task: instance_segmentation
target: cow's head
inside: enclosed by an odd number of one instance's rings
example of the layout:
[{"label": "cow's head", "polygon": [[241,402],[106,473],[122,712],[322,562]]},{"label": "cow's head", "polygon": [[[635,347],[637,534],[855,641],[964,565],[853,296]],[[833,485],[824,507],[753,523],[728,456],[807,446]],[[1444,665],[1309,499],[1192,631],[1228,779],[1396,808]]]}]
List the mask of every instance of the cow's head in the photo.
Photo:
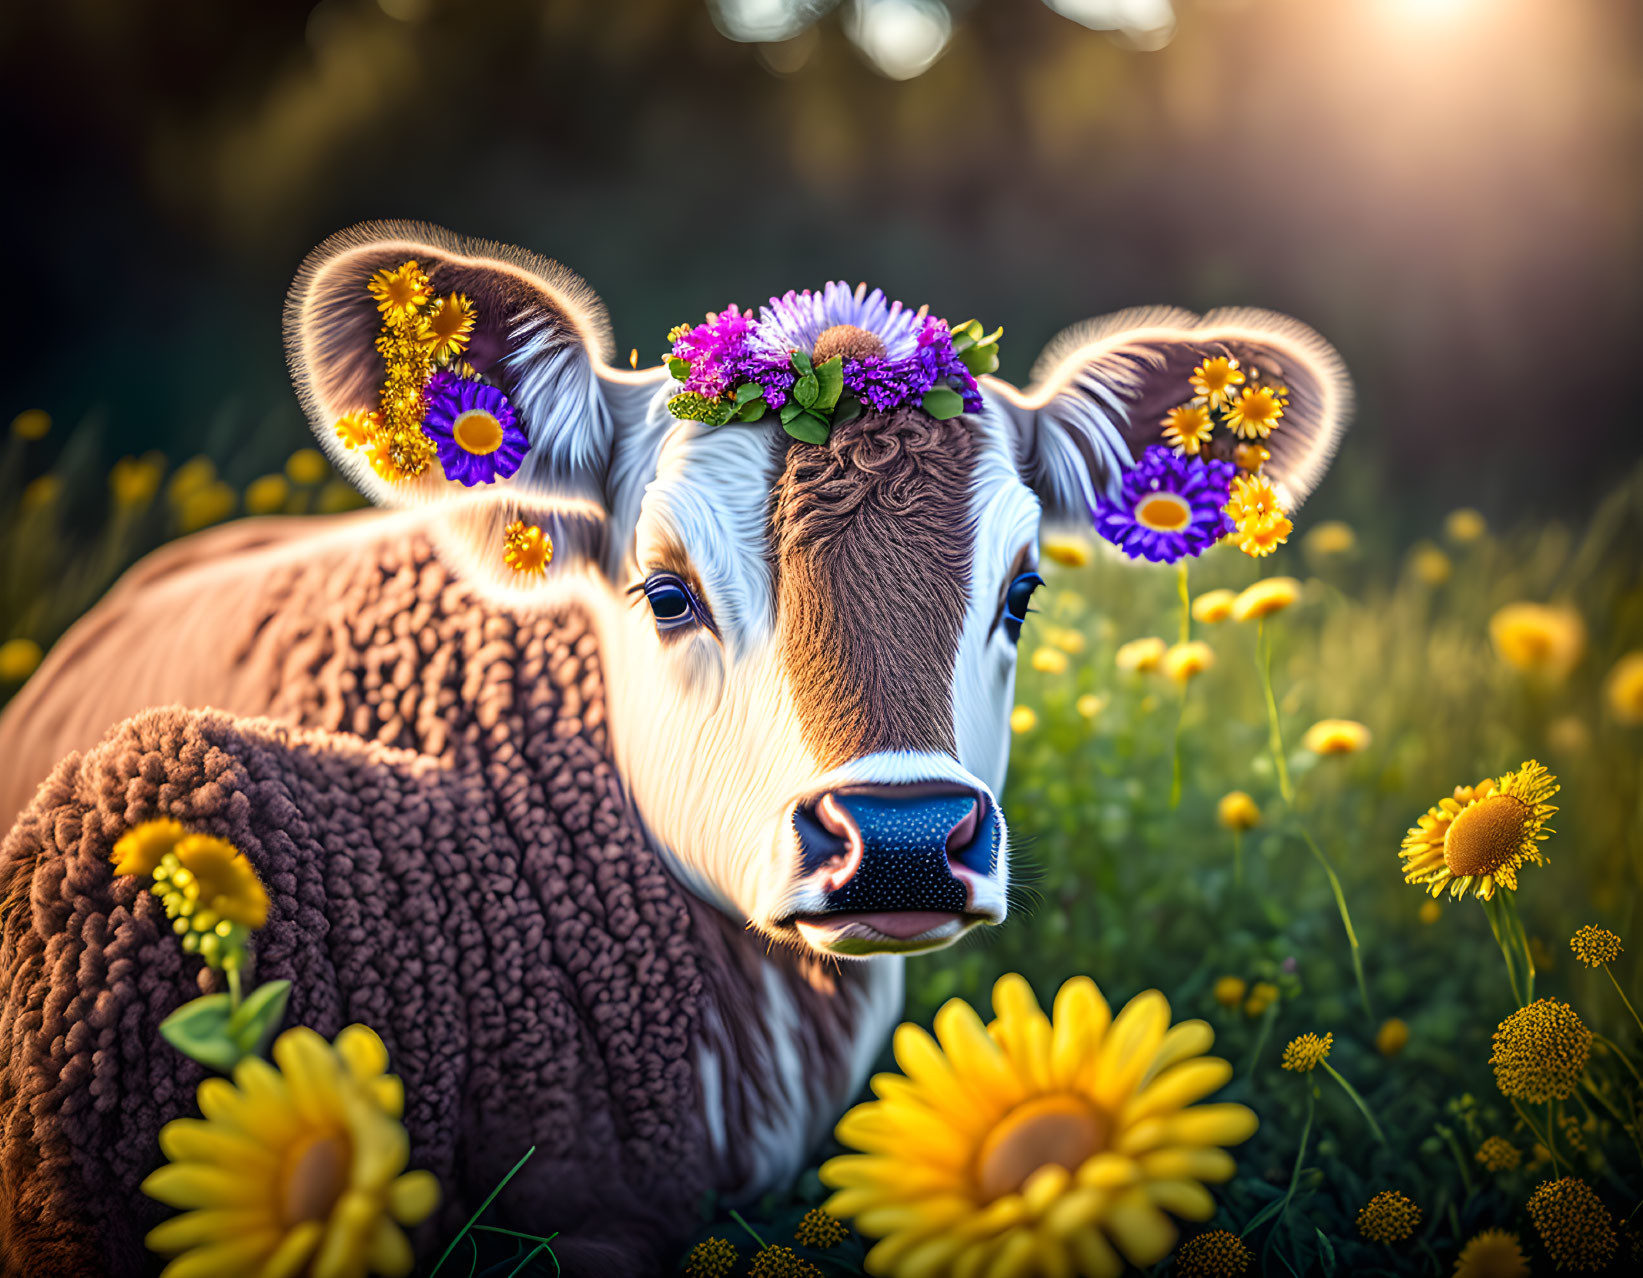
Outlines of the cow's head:
[{"label": "cow's head", "polygon": [[[611,746],[648,828],[689,887],[771,937],[840,956],[933,949],[1006,915],[1010,847],[998,801],[1007,760],[1017,640],[1037,578],[1039,532],[1049,522],[1089,527],[1090,507],[1153,442],[1195,363],[1225,353],[1284,381],[1292,398],[1266,470],[1291,506],[1316,483],[1344,426],[1350,392],[1334,351],[1301,324],[1261,311],[1134,311],[1069,331],[1044,354],[1028,392],[983,377],[981,410],[939,421],[915,406],[861,415],[818,444],[795,441],[770,419],[711,427],[671,416],[666,399],[679,388],[666,370],[613,367],[608,320],[587,286],[548,260],[413,224],[372,224],[335,236],[309,258],[291,291],[286,332],[294,379],[318,435],[337,467],[380,505],[426,507],[428,525],[447,560],[506,607],[583,607],[593,613],[603,648]],[[467,356],[479,378],[506,391],[529,443],[525,461],[511,478],[469,489],[446,480],[437,464],[421,478],[387,482],[335,433],[339,416],[376,405],[383,378],[369,278],[414,258],[440,294],[465,294],[479,314]],[[542,527],[556,546],[543,575],[517,574],[503,563],[504,528],[515,518]]]}]

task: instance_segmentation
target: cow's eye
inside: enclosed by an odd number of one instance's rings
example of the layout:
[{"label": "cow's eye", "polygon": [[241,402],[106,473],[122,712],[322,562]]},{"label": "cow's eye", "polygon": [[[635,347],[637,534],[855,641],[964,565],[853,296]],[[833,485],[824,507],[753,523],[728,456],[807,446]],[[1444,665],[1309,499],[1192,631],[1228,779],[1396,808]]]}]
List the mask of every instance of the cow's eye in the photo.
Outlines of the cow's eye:
[{"label": "cow's eye", "polygon": [[701,609],[690,589],[678,577],[663,573],[647,578],[643,588],[659,630],[665,631],[700,623]]},{"label": "cow's eye", "polygon": [[1002,621],[1006,634],[1013,643],[1019,640],[1022,626],[1030,610],[1029,606],[1032,596],[1044,580],[1035,572],[1027,572],[1019,575],[1012,580],[1006,592]]}]

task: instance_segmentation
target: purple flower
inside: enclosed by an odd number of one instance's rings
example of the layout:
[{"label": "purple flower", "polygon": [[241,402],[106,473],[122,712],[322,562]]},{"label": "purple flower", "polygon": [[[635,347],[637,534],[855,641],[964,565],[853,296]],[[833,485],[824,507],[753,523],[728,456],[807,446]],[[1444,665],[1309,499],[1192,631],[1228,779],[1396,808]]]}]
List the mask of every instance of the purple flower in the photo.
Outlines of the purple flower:
[{"label": "purple flower", "polygon": [[517,414],[504,392],[481,382],[464,379],[445,369],[431,379],[425,391],[426,410],[422,430],[436,444],[441,465],[447,478],[470,486],[510,477],[520,468],[530,442],[518,424]]},{"label": "purple flower", "polygon": [[690,374],[683,389],[716,399],[731,389],[738,378],[749,334],[754,326],[754,317],[732,304],[720,313],[707,315],[707,322],[684,330],[674,340],[672,354],[690,364]]},{"label": "purple flower", "polygon": [[1166,563],[1201,554],[1233,528],[1224,512],[1235,468],[1230,462],[1177,456],[1169,447],[1157,445],[1148,448],[1136,466],[1125,473],[1119,499],[1099,498],[1092,512],[1096,531],[1131,557]]}]

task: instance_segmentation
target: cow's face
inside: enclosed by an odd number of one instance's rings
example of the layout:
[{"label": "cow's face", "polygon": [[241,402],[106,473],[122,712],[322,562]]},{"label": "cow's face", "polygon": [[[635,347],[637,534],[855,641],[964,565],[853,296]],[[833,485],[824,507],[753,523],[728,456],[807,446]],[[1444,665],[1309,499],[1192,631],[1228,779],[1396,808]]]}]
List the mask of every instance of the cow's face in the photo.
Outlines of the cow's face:
[{"label": "cow's face", "polygon": [[[799,443],[769,421],[713,427],[673,419],[665,402],[677,385],[661,370],[630,372],[604,366],[604,319],[583,287],[541,260],[465,244],[429,228],[373,227],[342,235],[317,251],[294,287],[288,332],[298,384],[334,460],[373,496],[393,505],[425,500],[443,552],[512,607],[588,606],[603,640],[610,745],[650,831],[689,887],[773,939],[841,957],[934,949],[1006,915],[1010,842],[999,802],[1008,750],[1016,645],[1036,585],[1041,523],[1087,520],[1090,504],[1156,436],[1194,363],[1223,352],[1263,365],[1291,387],[1291,413],[1267,467],[1292,505],[1316,482],[1343,424],[1349,394],[1332,351],[1299,324],[1256,312],[1138,312],[1067,334],[1046,356],[1031,394],[985,378],[982,410],[941,422],[911,406],[837,425],[825,444]],[[370,355],[377,321],[364,287],[373,272],[416,258],[440,292],[463,292],[480,311],[470,359],[518,408],[531,448],[517,475],[474,493],[438,477],[387,485],[337,442],[332,424],[342,413],[371,406],[381,374]],[[520,578],[502,565],[502,527],[517,516],[548,530],[558,549],[546,575]]]}]

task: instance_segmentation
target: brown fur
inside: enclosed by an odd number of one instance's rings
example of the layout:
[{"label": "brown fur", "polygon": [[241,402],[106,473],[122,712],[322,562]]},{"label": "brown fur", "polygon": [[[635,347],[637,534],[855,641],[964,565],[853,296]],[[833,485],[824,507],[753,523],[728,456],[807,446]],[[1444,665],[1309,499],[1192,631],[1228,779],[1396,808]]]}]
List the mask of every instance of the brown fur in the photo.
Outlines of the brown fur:
[{"label": "brown fur", "polygon": [[786,666],[806,743],[824,768],[882,750],[955,751],[951,689],[959,635],[968,599],[973,528],[968,511],[974,440],[961,419],[940,422],[913,408],[865,416],[835,428],[826,445],[792,444],[774,494],[772,541],[778,562],[780,627]]}]

